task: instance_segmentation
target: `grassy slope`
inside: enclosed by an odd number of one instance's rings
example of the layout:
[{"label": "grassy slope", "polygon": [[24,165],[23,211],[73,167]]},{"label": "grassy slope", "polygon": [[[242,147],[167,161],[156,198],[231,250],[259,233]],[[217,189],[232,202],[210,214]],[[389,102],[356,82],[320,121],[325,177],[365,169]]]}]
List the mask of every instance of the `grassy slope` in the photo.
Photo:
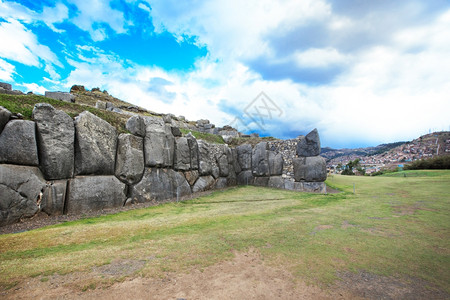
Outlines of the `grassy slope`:
[{"label": "grassy slope", "polygon": [[[344,193],[325,195],[301,193],[256,187],[240,187],[181,203],[174,203],[112,215],[66,223],[28,232],[0,236],[0,284],[5,289],[31,276],[47,276],[54,273],[89,272],[93,266],[107,264],[117,259],[145,260],[146,264],[137,274],[141,276],[161,276],[168,271],[186,271],[193,267],[200,268],[230,258],[233,250],[244,250],[252,247],[257,248],[269,264],[283,265],[301,279],[325,285],[333,282],[337,277],[337,271],[355,271],[363,269],[376,274],[421,278],[435,284],[449,292],[450,246],[449,242],[450,216],[449,206],[450,194],[450,171],[434,171],[430,173],[424,171],[420,177],[366,177],[334,176],[329,179],[330,185],[341,188]],[[105,284],[104,279],[94,278],[90,286]],[[356,187],[356,194],[352,194],[354,182]]]}]

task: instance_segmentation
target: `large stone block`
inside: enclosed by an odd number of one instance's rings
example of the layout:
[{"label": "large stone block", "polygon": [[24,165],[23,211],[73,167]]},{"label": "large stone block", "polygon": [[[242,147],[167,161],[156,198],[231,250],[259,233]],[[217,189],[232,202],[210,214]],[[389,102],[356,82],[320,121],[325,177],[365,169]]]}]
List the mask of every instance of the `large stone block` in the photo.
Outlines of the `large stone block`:
[{"label": "large stone block", "polygon": [[269,168],[268,153],[267,149],[268,147],[267,142],[260,142],[253,148],[252,155],[252,171],[254,176],[268,176],[270,175]]},{"label": "large stone block", "polygon": [[232,158],[232,162],[234,170],[235,173],[238,174],[242,171],[242,169],[239,163],[238,157],[238,153],[236,149],[237,148],[233,148],[232,150],[231,148]]},{"label": "large stone block", "polygon": [[41,199],[42,193],[45,187],[45,180],[37,167],[18,166],[16,165],[0,164],[0,225],[4,225],[14,223],[25,217],[31,217],[39,211],[38,203]]},{"label": "large stone block", "polygon": [[188,139],[185,137],[180,137],[175,139],[175,151],[174,168],[178,170],[182,170],[186,171],[191,169],[191,165],[190,152],[188,143]]},{"label": "large stone block", "polygon": [[[134,135],[140,136],[141,137],[145,137],[146,126],[143,117],[136,115],[129,118],[126,123],[126,129],[132,133]],[[106,103],[105,105],[105,110],[106,108]]]},{"label": "large stone block", "polygon": [[244,144],[237,147],[236,148],[238,162],[242,170],[250,170],[252,167],[252,146],[249,144]]},{"label": "large stone block", "polygon": [[227,155],[224,153],[222,152],[217,155],[216,156],[216,161],[219,168],[219,176],[223,177],[227,177],[229,174],[229,165]]},{"label": "large stone block", "polygon": [[271,176],[269,179],[268,183],[268,187],[282,189],[286,188],[285,187],[285,179],[280,176]]},{"label": "large stone block", "polygon": [[65,92],[60,92],[58,91],[54,92],[46,91],[45,93],[45,97],[51,98],[56,100],[60,100],[66,102],[75,102],[75,95]]},{"label": "large stone block", "polygon": [[190,169],[194,170],[198,170],[199,168],[199,148],[198,143],[195,137],[190,133],[189,132],[186,136],[188,142],[190,159]]},{"label": "large stone block", "polygon": [[177,172],[171,169],[146,168],[142,180],[137,184],[131,187],[131,192],[130,194],[132,199],[137,202],[160,201],[172,198],[183,197],[191,194],[191,189],[189,184],[181,172]]},{"label": "large stone block", "polygon": [[193,192],[200,192],[208,190],[213,188],[215,183],[215,179],[211,176],[210,175],[208,176],[201,176],[196,182],[192,189]]},{"label": "large stone block", "polygon": [[142,138],[134,135],[128,134],[120,134],[118,138],[117,154],[116,158],[115,173],[116,177],[123,182],[130,185],[138,183],[141,179],[143,175],[144,171],[144,163],[143,140]]},{"label": "large stone block", "polygon": [[43,195],[40,206],[42,211],[50,215],[62,215],[64,212],[64,208],[66,196],[67,184],[67,180],[59,180],[57,181],[48,182],[44,190]]},{"label": "large stone block", "polygon": [[245,171],[241,171],[237,176],[237,184],[240,185],[253,185],[254,181],[254,177],[251,170],[247,170]]},{"label": "large stone block", "polygon": [[172,133],[170,126],[165,124],[161,118],[151,117],[145,117],[144,119],[146,126],[146,131],[144,143],[145,165],[149,167],[173,167],[174,163],[175,139]]},{"label": "large stone block", "polygon": [[294,158],[293,161],[294,171],[294,175],[295,181],[303,181],[318,182],[322,182],[326,180],[327,175],[326,166],[326,162],[325,158],[318,156],[312,157],[302,157]]},{"label": "large stone block", "polygon": [[13,120],[8,122],[0,136],[0,163],[8,163],[22,165],[38,166],[39,165],[35,132],[36,125],[33,121],[17,120]]},{"label": "large stone block", "polygon": [[217,189],[222,189],[227,187],[228,185],[228,179],[225,177],[220,177],[216,180],[214,188]]},{"label": "large stone block", "polygon": [[70,180],[66,206],[66,210],[68,214],[80,213],[108,208],[119,207],[124,205],[126,198],[126,194],[127,188],[125,184],[120,181],[114,176],[80,176]]},{"label": "large stone block", "polygon": [[254,180],[253,185],[257,186],[266,187],[268,186],[269,178],[270,177],[255,177]]},{"label": "large stone block", "polygon": [[317,129],[315,129],[309,133],[305,136],[301,136],[299,141],[297,145],[297,154],[298,156],[307,157],[316,156],[320,155],[321,146],[320,145],[320,140],[319,135]]},{"label": "large stone block", "polygon": [[209,144],[207,142],[200,140],[199,142],[198,140],[199,160],[199,171],[200,175],[211,175],[212,169],[211,161],[210,156]]},{"label": "large stone block", "polygon": [[283,170],[283,161],[282,154],[280,153],[276,153],[273,151],[268,151],[268,158],[270,174],[272,176],[281,175]]},{"label": "large stone block", "polygon": [[76,137],[75,150],[75,175],[113,175],[114,173],[117,139],[117,133],[114,127],[107,122],[87,111],[85,111],[75,118]]},{"label": "large stone block", "polygon": [[0,134],[1,134],[5,126],[8,122],[9,121],[11,116],[11,112],[5,108],[1,106],[0,107]]},{"label": "large stone block", "polygon": [[74,154],[75,132],[74,124],[72,118],[64,112],[54,108],[49,104],[41,103],[35,105],[32,116],[37,126],[37,136],[40,167],[42,172],[47,180],[53,180],[71,178],[74,172]]},{"label": "large stone block", "polygon": [[192,170],[184,172],[185,177],[188,182],[191,186],[193,186],[199,177],[199,171],[197,170]]},{"label": "large stone block", "polygon": [[321,193],[325,194],[327,192],[326,189],[326,184],[323,182],[303,182],[303,190],[304,192]]}]

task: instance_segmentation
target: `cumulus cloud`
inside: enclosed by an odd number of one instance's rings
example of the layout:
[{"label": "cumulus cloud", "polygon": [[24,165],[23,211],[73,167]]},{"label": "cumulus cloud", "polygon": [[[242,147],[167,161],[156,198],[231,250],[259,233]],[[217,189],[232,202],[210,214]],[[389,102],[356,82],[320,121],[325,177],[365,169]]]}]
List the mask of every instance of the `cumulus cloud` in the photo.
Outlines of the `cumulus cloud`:
[{"label": "cumulus cloud", "polygon": [[2,59],[0,59],[0,80],[7,81],[12,81],[13,74],[15,73],[15,68],[13,65]]}]

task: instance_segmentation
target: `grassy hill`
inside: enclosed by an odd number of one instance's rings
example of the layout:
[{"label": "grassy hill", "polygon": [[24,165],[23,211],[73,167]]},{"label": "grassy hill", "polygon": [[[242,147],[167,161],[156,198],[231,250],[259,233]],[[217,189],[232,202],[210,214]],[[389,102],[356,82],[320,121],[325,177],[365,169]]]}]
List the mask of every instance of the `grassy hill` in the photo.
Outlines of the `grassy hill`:
[{"label": "grassy hill", "polygon": [[[329,195],[301,193],[266,188],[246,186],[215,192],[197,199],[65,223],[27,232],[0,236],[0,285],[4,295],[19,297],[29,282],[35,280],[51,289],[51,284],[56,284],[75,293],[87,292],[92,289],[106,289],[115,283],[134,278],[164,278],[170,274],[193,274],[217,263],[232,260],[236,253],[245,253],[251,249],[260,253],[264,264],[285,269],[297,280],[320,286],[326,290],[334,290],[346,282],[345,288],[359,297],[358,286],[365,292],[378,292],[374,298],[392,297],[389,283],[398,282],[397,291],[409,291],[415,288],[424,289],[418,297],[447,298],[450,291],[450,241],[450,213],[448,205],[450,201],[450,171],[412,171],[408,177],[365,177],[331,176],[327,183],[343,192]],[[107,275],[98,272],[99,268],[114,269],[121,262],[126,262],[135,267]],[[405,293],[397,298],[408,298]]]}]

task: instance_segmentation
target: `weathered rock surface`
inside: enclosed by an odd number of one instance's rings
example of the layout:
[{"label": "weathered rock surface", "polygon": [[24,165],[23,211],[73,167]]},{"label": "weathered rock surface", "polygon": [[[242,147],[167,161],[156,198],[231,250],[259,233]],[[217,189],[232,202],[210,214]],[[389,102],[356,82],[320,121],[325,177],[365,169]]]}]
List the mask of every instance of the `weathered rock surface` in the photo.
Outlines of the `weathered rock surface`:
[{"label": "weathered rock surface", "polygon": [[254,180],[253,185],[257,186],[266,187],[268,186],[269,178],[270,177],[255,177]]},{"label": "weathered rock surface", "polygon": [[210,175],[212,171],[212,167],[210,158],[210,154],[209,145],[207,142],[201,140],[199,141],[198,141],[199,161],[199,171],[200,175]]},{"label": "weathered rock surface", "polygon": [[183,197],[191,194],[191,189],[189,184],[186,180],[182,173],[170,169],[146,168],[142,180],[137,184],[131,187],[131,197],[134,201],[138,202],[161,201],[167,199],[178,197]]},{"label": "weathered rock surface", "polygon": [[4,88],[3,89],[11,91],[12,89],[12,85],[4,82],[0,82],[0,88]]},{"label": "weathered rock surface", "polygon": [[227,155],[223,152],[216,156],[216,161],[219,168],[219,176],[223,177],[227,177],[229,174],[229,166],[228,159]]},{"label": "weathered rock surface", "polygon": [[54,108],[49,104],[41,103],[35,105],[32,116],[37,126],[37,136],[40,166],[42,172],[47,180],[53,180],[71,178],[74,172],[74,153],[75,131],[72,118],[64,112]]},{"label": "weathered rock surface", "polygon": [[297,145],[297,154],[298,156],[307,157],[316,156],[320,155],[320,140],[319,135],[317,129],[315,129],[309,133],[305,136],[301,136],[299,141]]},{"label": "weathered rock surface", "polygon": [[114,175],[115,160],[116,154],[117,134],[115,128],[105,121],[89,112],[85,111],[75,118],[76,137],[75,152],[75,175]]},{"label": "weathered rock surface", "polygon": [[66,92],[62,92],[56,91],[57,92],[46,91],[45,93],[45,97],[51,98],[56,100],[60,100],[66,102],[75,102],[75,96],[71,94]]},{"label": "weathered rock surface", "polygon": [[250,170],[252,167],[252,146],[249,144],[244,144],[237,147],[236,148],[237,156],[239,164],[242,170]]},{"label": "weathered rock surface", "polygon": [[325,158],[318,156],[312,157],[299,157],[293,159],[294,169],[294,175],[295,181],[321,182],[325,181],[327,176],[326,167],[326,162]]},{"label": "weathered rock surface", "polygon": [[125,183],[130,185],[138,183],[141,179],[143,175],[144,171],[144,163],[143,140],[142,138],[134,135],[128,134],[120,134],[118,138],[117,151],[115,170],[115,174],[118,179]]},{"label": "weathered rock surface", "polygon": [[11,112],[5,108],[1,106],[0,107],[0,135],[3,130],[5,126],[10,119],[11,115]]},{"label": "weathered rock surface", "polygon": [[120,181],[114,176],[80,176],[70,180],[66,208],[68,214],[80,213],[108,208],[124,206],[126,198],[126,185]]},{"label": "weathered rock surface", "polygon": [[35,132],[35,124],[33,121],[13,120],[8,122],[0,136],[0,163],[8,163],[22,165],[38,166],[39,162],[38,159],[37,146]]},{"label": "weathered rock surface", "polygon": [[64,207],[66,195],[67,180],[60,180],[56,181],[48,182],[44,190],[43,195],[40,206],[42,211],[50,215],[62,215],[64,212]]},{"label": "weathered rock surface", "polygon": [[41,194],[45,186],[45,181],[40,171],[37,167],[18,166],[16,165],[0,164],[0,225],[10,224],[18,221],[22,218],[31,217],[38,212],[38,203],[41,199]]},{"label": "weathered rock surface", "polygon": [[189,132],[186,136],[188,142],[190,159],[190,169],[194,170],[198,170],[199,166],[199,150],[198,143],[195,137],[190,133]]},{"label": "weathered rock surface", "polygon": [[251,170],[241,171],[237,176],[237,181],[238,185],[253,185],[254,179],[254,177]]},{"label": "weathered rock surface", "polygon": [[281,175],[283,170],[283,159],[281,153],[276,153],[273,151],[268,151],[268,158],[270,174],[272,176]]},{"label": "weathered rock surface", "polygon": [[234,147],[232,150],[231,148],[232,161],[233,167],[235,174],[237,174],[241,172],[242,170],[238,160],[238,156],[237,151]]},{"label": "weathered rock surface", "polygon": [[252,155],[252,171],[254,176],[269,176],[270,174],[269,169],[268,154],[269,156],[267,149],[267,142],[260,142],[253,148]]},{"label": "weathered rock surface", "polygon": [[146,126],[144,120],[141,116],[136,115],[129,118],[126,123],[126,129],[132,133],[134,135],[140,136],[141,137],[145,137],[145,132]]},{"label": "weathered rock surface", "polygon": [[176,139],[175,146],[175,153],[174,168],[178,170],[189,170],[191,169],[190,148],[189,150],[188,139],[185,137],[180,137]]},{"label": "weathered rock surface", "polygon": [[165,124],[161,118],[149,117],[145,117],[144,119],[146,127],[146,131],[144,143],[145,159],[145,165],[149,167],[173,167],[174,163],[175,139],[172,133],[170,126]]},{"label": "weathered rock surface", "polygon": [[220,170],[218,166],[213,166],[215,167],[212,167],[211,175],[215,178],[213,179],[217,179],[218,178],[220,174]]},{"label": "weathered rock surface", "polygon": [[199,177],[199,171],[197,170],[190,170],[192,171],[188,171],[184,172],[185,177],[189,184],[192,186],[194,185],[196,181]]},{"label": "weathered rock surface", "polygon": [[302,191],[306,192],[321,193],[326,193],[326,184],[323,182],[303,182],[303,187]]},{"label": "weathered rock surface", "polygon": [[215,182],[214,178],[211,176],[201,176],[196,182],[192,189],[193,192],[200,192],[211,189],[214,186]]},{"label": "weathered rock surface", "polygon": [[224,177],[220,177],[216,180],[214,188],[217,189],[222,189],[227,187],[228,185],[228,179]]},{"label": "weathered rock surface", "polygon": [[268,187],[282,189],[286,188],[285,187],[285,180],[280,176],[271,176],[268,181]]}]

